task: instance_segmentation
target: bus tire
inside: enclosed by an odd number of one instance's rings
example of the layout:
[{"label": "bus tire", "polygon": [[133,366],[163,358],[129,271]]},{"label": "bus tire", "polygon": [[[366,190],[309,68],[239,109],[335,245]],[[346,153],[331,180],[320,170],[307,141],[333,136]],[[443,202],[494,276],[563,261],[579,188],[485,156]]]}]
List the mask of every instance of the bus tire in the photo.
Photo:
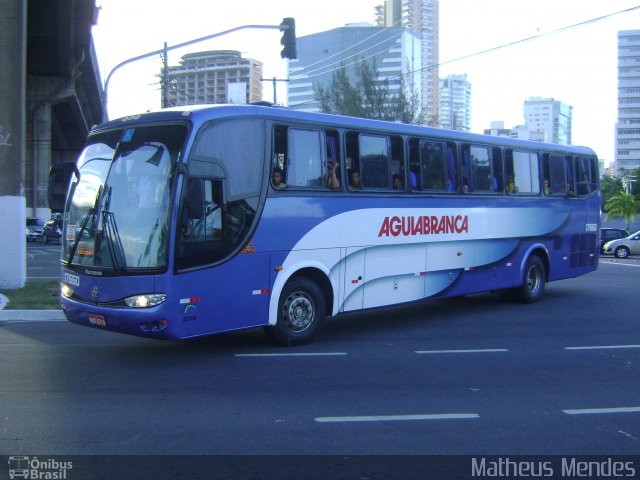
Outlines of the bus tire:
[{"label": "bus tire", "polygon": [[305,277],[295,277],[288,282],[283,289],[279,301],[276,325],[268,326],[266,330],[270,337],[278,343],[287,346],[309,343],[321,329],[326,315],[326,306],[323,292],[315,282]]},{"label": "bus tire", "polygon": [[523,303],[534,303],[540,300],[544,294],[546,279],[546,270],[543,260],[537,255],[531,255],[526,264],[522,285],[513,291],[517,300]]}]

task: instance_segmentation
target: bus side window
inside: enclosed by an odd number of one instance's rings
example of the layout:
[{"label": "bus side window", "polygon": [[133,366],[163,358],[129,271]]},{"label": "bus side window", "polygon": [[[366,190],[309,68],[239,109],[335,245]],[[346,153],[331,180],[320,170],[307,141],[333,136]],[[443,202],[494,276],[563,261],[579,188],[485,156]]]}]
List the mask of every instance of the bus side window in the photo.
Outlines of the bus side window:
[{"label": "bus side window", "polygon": [[326,161],[323,155],[324,149],[322,144],[324,136],[319,130],[298,128],[278,125],[274,129],[274,139],[273,160],[271,180],[272,186],[277,189],[292,188],[319,188],[326,187],[327,174],[325,170]]},{"label": "bus side window", "polygon": [[473,191],[473,184],[472,182],[473,178],[471,174],[471,153],[469,144],[463,144],[461,150],[461,154],[460,163],[461,161],[460,170],[462,175],[462,179],[461,188],[462,193],[467,193]]},{"label": "bus side window", "polygon": [[440,142],[436,142],[421,140],[420,159],[422,185],[422,189],[439,191],[447,190],[448,179],[445,154],[445,145]]},{"label": "bus side window", "polygon": [[326,143],[326,168],[326,176],[327,176],[325,184],[328,188],[334,191],[340,189],[341,185],[340,177],[341,175],[341,158],[339,136],[337,131],[331,130],[325,131]]},{"label": "bus side window", "polygon": [[222,181],[218,180],[191,178],[188,183],[182,214],[181,227],[184,242],[203,242],[222,239]]},{"label": "bus side window", "polygon": [[393,136],[390,137],[391,157],[392,189],[395,191],[404,191],[406,186],[405,175],[404,147],[404,143],[402,137]]},{"label": "bus side window", "polygon": [[420,159],[420,140],[417,138],[410,138],[408,142],[409,168],[409,186],[412,191],[418,191],[422,189],[422,185],[420,171],[421,166]]},{"label": "bus side window", "polygon": [[492,187],[493,172],[492,171],[492,149],[489,147],[472,145],[468,148],[470,152],[471,182],[474,191],[479,192],[484,192],[495,191]]},{"label": "bus side window", "polygon": [[326,178],[323,168],[324,163],[322,158],[321,135],[319,131],[290,128],[288,132],[288,160],[286,172],[286,183],[289,188],[294,187],[319,188],[323,185],[323,178]]},{"label": "bus side window", "polygon": [[492,150],[492,163],[491,186],[491,192],[503,192],[503,173],[502,150],[495,146]]},{"label": "bus side window", "polygon": [[566,196],[569,188],[566,180],[565,157],[561,155],[548,154],[543,157],[543,181],[548,179],[549,187],[549,195],[559,195]]},{"label": "bus side window", "polygon": [[458,186],[457,182],[458,178],[457,163],[457,150],[455,144],[451,143],[446,143],[446,164],[448,176],[447,181],[447,191],[452,192],[457,192]]},{"label": "bus side window", "polygon": [[566,191],[566,195],[570,197],[576,197],[575,191],[576,193],[575,184],[575,179],[572,158],[568,156],[565,156],[564,159],[567,183]]},{"label": "bus side window", "polygon": [[[271,175],[271,183],[274,188],[283,188],[286,184],[286,174],[287,152],[287,132],[288,128],[286,126],[278,125],[274,128],[273,149],[273,161]],[[282,184],[278,185],[274,184],[274,172],[279,172],[282,177]]]},{"label": "bus side window", "polygon": [[581,196],[587,195],[596,190],[597,184],[597,176],[595,172],[593,159],[589,157],[575,157],[575,164],[576,186],[576,195]]},{"label": "bus side window", "polygon": [[347,174],[347,185],[349,190],[354,191],[361,190],[362,186],[360,179],[360,166],[359,155],[358,134],[355,132],[348,132],[345,137],[346,149],[346,157],[345,161]]},{"label": "bus side window", "polygon": [[390,174],[389,176],[390,165],[389,138],[385,136],[375,136],[360,134],[359,139],[360,169],[361,182],[364,189],[390,189]]},{"label": "bus side window", "polygon": [[520,193],[527,194],[536,194],[540,193],[540,178],[538,154],[534,152],[507,149],[505,152],[505,173],[506,171],[505,189],[508,194]]}]

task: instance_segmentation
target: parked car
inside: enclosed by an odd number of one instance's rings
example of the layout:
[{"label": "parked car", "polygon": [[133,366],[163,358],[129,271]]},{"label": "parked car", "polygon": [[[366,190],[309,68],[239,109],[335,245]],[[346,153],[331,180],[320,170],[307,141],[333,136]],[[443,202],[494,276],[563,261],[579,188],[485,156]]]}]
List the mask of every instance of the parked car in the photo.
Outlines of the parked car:
[{"label": "parked car", "polygon": [[628,231],[624,229],[612,228],[601,228],[601,238],[600,243],[601,249],[601,253],[604,253],[604,246],[607,242],[618,239],[625,238],[629,235]]},{"label": "parked car", "polygon": [[26,222],[26,237],[27,241],[33,240],[35,241],[39,240],[43,238],[44,220],[40,218],[34,217],[27,217]]},{"label": "parked car", "polygon": [[50,241],[60,241],[62,234],[62,221],[58,219],[51,219],[45,223],[43,233],[43,238],[45,243],[48,243]]},{"label": "parked car", "polygon": [[631,254],[640,254],[640,230],[622,239],[613,240],[608,242],[604,245],[604,253],[613,253],[618,258],[626,258]]}]

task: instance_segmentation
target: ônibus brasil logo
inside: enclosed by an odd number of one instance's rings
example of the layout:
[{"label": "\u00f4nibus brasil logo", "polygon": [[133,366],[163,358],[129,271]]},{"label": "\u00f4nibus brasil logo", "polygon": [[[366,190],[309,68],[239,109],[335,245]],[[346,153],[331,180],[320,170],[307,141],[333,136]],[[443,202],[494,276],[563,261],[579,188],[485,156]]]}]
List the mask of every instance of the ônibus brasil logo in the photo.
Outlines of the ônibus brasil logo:
[{"label": "\u00f4nibus brasil logo", "polygon": [[56,480],[64,480],[68,479],[68,470],[72,470],[73,466],[71,461],[60,461],[49,458],[45,460],[41,460],[37,457],[21,456],[9,456],[8,462],[9,474],[10,479]]}]

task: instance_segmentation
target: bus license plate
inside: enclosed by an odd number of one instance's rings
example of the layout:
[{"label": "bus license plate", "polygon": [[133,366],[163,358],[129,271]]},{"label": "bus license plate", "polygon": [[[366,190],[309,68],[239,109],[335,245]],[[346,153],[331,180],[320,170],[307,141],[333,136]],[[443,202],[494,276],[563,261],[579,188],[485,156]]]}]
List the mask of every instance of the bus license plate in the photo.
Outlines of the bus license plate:
[{"label": "bus license plate", "polygon": [[89,314],[89,324],[99,326],[103,327],[107,327],[107,323],[105,317],[101,315],[95,315],[91,314],[90,316]]}]

